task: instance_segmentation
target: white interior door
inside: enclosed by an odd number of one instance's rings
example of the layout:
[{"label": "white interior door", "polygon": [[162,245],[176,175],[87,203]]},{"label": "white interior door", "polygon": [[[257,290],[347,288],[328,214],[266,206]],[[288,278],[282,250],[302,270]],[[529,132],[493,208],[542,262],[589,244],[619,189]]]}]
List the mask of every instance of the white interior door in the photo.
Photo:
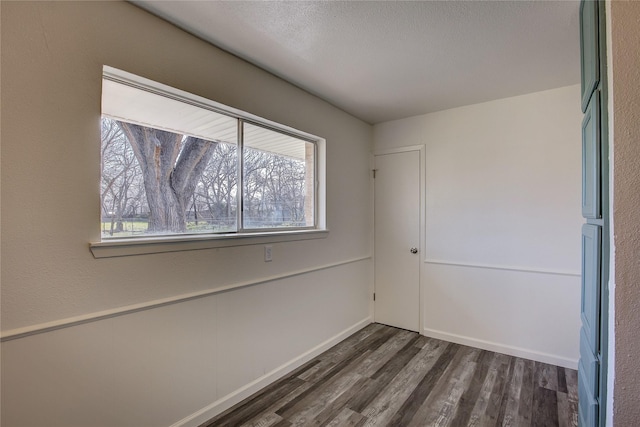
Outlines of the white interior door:
[{"label": "white interior door", "polygon": [[420,151],[405,151],[396,153],[379,155],[375,156],[374,200],[375,204],[375,321],[381,323],[419,332],[420,289],[419,285],[420,245]]}]

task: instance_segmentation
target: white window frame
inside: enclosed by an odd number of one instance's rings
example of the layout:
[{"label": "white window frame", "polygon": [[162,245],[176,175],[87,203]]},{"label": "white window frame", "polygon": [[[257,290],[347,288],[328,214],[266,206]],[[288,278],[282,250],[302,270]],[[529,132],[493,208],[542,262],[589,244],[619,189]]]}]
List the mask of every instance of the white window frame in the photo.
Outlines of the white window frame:
[{"label": "white window frame", "polygon": [[[326,223],[326,139],[283,125],[226,105],[105,65],[103,69],[103,78],[223,114],[237,119],[240,132],[244,122],[265,128],[313,143],[315,148],[314,198],[314,226],[295,228],[257,229],[242,229],[242,222],[238,222],[238,230],[232,233],[218,233],[176,234],[119,238],[112,238],[90,243],[90,249],[95,258],[113,257],[214,248],[272,243],[323,238],[327,237],[328,231]],[[240,159],[242,156],[241,150],[237,151]],[[238,191],[242,193],[240,181]],[[243,216],[239,210],[238,215]]]}]

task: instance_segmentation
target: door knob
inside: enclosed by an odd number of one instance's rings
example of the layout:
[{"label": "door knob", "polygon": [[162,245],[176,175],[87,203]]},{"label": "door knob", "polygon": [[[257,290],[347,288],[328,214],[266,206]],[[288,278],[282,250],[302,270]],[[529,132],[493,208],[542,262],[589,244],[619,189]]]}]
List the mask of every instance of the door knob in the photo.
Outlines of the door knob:
[{"label": "door knob", "polygon": [[413,255],[414,254],[418,253],[418,249],[416,248],[411,248],[410,251]]}]

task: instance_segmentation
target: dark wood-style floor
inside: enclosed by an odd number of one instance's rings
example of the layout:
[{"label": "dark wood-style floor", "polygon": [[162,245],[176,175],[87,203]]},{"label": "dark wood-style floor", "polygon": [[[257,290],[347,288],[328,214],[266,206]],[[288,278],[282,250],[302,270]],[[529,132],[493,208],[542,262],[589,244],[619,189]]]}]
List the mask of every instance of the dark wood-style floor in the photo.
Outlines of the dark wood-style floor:
[{"label": "dark wood-style floor", "polygon": [[577,426],[577,371],[425,337],[416,333],[377,324],[371,324],[280,380],[203,425],[210,426],[407,426]]}]

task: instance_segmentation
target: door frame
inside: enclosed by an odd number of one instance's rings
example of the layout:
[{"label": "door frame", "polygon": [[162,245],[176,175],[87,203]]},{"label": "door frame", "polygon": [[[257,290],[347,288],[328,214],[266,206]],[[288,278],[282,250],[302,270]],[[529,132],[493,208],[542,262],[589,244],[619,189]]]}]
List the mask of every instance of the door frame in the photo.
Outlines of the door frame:
[{"label": "door frame", "polygon": [[[425,286],[423,278],[426,257],[425,253],[426,249],[426,237],[425,233],[426,227],[426,144],[419,145],[403,146],[382,150],[374,150],[371,157],[372,170],[375,171],[375,160],[376,156],[394,154],[417,151],[419,154],[419,202],[420,209],[419,216],[419,237],[418,241],[419,271],[419,320],[418,331],[420,335],[424,335],[424,317],[425,303],[424,298],[426,294]],[[373,213],[373,232],[372,239],[374,243],[373,248],[373,291],[375,294],[375,286],[376,282],[375,271],[376,254],[375,241],[375,209],[372,209]],[[374,173],[372,175],[372,207],[375,207],[375,178],[373,178]],[[374,323],[376,321],[375,310],[375,302],[372,301],[372,310]]]},{"label": "door frame", "polygon": [[612,207],[610,197],[610,189],[611,175],[609,159],[609,109],[608,55],[606,29],[606,3],[598,0],[597,4],[598,12],[598,39],[600,58],[600,67],[601,115],[600,119],[601,151],[601,188],[602,218],[601,277],[600,347],[600,359],[599,398],[599,425],[605,426],[607,421],[608,402],[609,338],[609,300],[611,261],[611,218]]}]

